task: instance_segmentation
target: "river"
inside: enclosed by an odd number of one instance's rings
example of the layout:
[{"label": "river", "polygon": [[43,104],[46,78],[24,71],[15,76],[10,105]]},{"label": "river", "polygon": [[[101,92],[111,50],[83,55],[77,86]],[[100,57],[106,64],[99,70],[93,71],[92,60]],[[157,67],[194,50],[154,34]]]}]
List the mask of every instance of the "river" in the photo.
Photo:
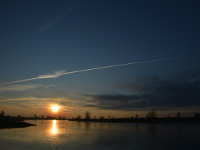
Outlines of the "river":
[{"label": "river", "polygon": [[115,123],[81,122],[62,120],[27,120],[26,122],[32,123],[38,125],[25,128],[5,129],[0,129],[0,149],[3,150],[63,150],[133,150],[199,150],[200,148],[200,124],[198,123],[195,124],[189,123],[184,124],[180,123],[153,124],[149,123]]}]

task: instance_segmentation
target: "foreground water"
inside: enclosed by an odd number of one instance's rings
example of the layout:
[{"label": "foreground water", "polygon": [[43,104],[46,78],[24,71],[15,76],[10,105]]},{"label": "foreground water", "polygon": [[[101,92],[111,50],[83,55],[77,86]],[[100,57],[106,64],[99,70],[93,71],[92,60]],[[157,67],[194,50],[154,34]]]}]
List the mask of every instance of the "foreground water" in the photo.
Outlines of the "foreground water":
[{"label": "foreground water", "polygon": [[84,149],[89,150],[115,150],[157,150],[200,150],[200,124],[196,123],[197,124],[183,124],[179,123],[175,124],[166,124],[124,123],[105,123],[73,122],[65,120],[29,120],[25,122],[33,123],[38,125],[33,127],[14,129],[6,129],[0,130],[0,149],[3,150],[28,150],[60,150],[64,149],[73,150],[80,150]]}]

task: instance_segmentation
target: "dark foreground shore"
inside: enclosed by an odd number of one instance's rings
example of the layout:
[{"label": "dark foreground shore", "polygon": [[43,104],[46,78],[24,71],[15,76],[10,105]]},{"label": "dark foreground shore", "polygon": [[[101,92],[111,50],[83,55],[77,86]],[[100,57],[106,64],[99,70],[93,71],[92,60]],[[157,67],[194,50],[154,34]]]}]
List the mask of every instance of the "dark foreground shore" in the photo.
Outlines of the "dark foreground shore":
[{"label": "dark foreground shore", "polygon": [[36,126],[36,125],[22,121],[14,121],[0,120],[0,129],[4,129],[8,128],[6,129],[13,128],[23,128],[31,126]]}]

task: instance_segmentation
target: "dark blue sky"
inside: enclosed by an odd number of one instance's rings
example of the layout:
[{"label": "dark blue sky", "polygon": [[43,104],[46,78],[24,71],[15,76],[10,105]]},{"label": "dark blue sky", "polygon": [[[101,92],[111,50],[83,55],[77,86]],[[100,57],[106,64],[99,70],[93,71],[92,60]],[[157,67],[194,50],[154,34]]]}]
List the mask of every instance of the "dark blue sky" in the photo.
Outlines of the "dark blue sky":
[{"label": "dark blue sky", "polygon": [[[199,58],[200,54],[199,48],[200,34],[200,2],[196,0],[189,1],[185,0],[154,1],[144,0],[139,1],[127,0],[46,0],[42,1],[38,0],[31,1],[23,0],[2,0],[0,3],[0,74],[0,103],[7,113],[12,113],[12,107],[20,112],[25,112],[24,115],[31,115],[33,111],[37,111],[43,108],[43,113],[48,114],[48,106],[54,103],[58,104],[63,107],[62,112],[69,116],[72,116],[87,110],[91,111],[94,115],[98,115],[102,113],[101,111],[115,115],[141,113],[153,109],[164,112],[169,115],[172,112],[181,111],[187,113],[192,113],[198,111],[200,104],[200,98],[198,93],[200,92],[200,62]],[[157,59],[165,59],[163,60],[146,63],[139,63],[125,66],[108,68],[70,74],[65,74],[68,72],[112,65],[155,60]],[[10,83],[10,82],[23,80],[37,78],[37,79],[22,82]]]}]

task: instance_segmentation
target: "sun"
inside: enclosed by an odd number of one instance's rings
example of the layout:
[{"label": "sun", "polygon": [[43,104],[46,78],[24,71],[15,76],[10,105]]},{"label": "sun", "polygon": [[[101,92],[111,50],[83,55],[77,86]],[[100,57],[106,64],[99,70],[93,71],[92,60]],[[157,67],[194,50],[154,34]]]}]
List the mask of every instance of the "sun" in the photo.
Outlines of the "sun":
[{"label": "sun", "polygon": [[55,113],[59,111],[60,107],[57,105],[55,104],[50,107],[53,112]]}]

